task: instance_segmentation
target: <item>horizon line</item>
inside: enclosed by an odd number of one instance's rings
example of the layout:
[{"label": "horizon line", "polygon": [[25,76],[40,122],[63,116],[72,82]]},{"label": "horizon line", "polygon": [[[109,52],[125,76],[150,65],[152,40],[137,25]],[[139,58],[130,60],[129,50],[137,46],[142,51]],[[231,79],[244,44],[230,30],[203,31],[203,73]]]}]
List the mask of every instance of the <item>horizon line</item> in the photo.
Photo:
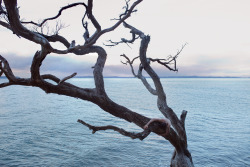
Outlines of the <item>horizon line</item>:
[{"label": "horizon line", "polygon": [[[239,76],[159,76],[159,78],[250,78],[250,75],[249,77]],[[135,78],[137,77],[131,76],[105,76],[102,78]],[[73,78],[95,78],[92,76],[76,76]],[[6,79],[8,77],[4,76],[1,76],[0,79],[2,78]],[[150,76],[146,76],[145,78],[150,78]]]}]

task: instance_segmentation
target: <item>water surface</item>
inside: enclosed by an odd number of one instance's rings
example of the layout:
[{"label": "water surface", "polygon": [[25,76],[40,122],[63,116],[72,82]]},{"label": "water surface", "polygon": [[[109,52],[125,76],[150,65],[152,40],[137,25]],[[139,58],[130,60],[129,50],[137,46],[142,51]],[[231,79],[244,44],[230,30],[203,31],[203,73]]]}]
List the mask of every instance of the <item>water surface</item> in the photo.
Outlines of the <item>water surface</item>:
[{"label": "water surface", "polygon": [[[107,167],[111,166],[124,167],[149,167],[169,165],[173,150],[169,143],[153,133],[143,141],[133,140],[111,131],[98,132],[94,134],[87,128],[76,122],[78,118],[94,125],[113,125],[121,127],[129,131],[142,131],[134,125],[112,116],[104,112],[94,104],[73,98],[45,93],[37,88],[17,86],[11,86],[0,90],[0,166],[68,166]],[[166,91],[168,103],[179,116],[183,110],[187,110],[186,126],[189,148],[191,152],[195,166],[212,167],[246,167],[250,165],[250,79],[215,79],[201,78],[197,79],[187,78],[162,78],[162,82]],[[105,83],[108,94],[114,101],[148,117],[162,117],[156,106],[156,98],[147,92],[140,81],[132,78],[106,78]],[[89,78],[78,78],[70,80],[74,84],[85,87],[93,87],[93,80]],[[0,78],[0,82],[5,81]]]}]

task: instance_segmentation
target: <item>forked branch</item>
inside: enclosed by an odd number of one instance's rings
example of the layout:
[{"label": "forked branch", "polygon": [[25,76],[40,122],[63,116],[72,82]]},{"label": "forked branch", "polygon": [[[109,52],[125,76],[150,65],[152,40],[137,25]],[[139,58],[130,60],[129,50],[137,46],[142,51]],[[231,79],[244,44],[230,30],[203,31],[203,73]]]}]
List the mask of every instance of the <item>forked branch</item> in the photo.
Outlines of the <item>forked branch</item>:
[{"label": "forked branch", "polygon": [[126,59],[126,62],[121,61],[121,63],[125,64],[125,65],[129,64],[133,75],[135,76],[133,77],[137,77],[139,76],[135,74],[133,66],[134,61],[140,57],[138,56],[132,59],[132,61],[124,54],[123,54],[119,56],[126,58],[124,59]]},{"label": "forked branch", "polygon": [[143,68],[141,64],[139,66],[138,70],[138,74],[135,74],[133,64],[134,61],[140,57],[141,56],[135,57],[136,58],[132,59],[132,62],[125,54],[121,55],[120,56],[125,58],[126,60],[126,62],[121,62],[126,65],[129,64],[131,69],[132,73],[134,76],[135,77],[141,80],[144,85],[147,89],[152,95],[157,95],[157,93],[155,89],[153,88],[152,87],[148,82],[144,76],[143,77],[142,72]]}]

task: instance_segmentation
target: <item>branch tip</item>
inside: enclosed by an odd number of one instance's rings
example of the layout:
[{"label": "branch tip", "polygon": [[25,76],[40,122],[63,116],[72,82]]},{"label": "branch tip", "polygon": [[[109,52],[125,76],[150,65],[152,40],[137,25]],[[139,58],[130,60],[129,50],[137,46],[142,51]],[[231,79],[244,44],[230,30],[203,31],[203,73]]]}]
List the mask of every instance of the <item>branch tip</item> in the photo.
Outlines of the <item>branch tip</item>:
[{"label": "branch tip", "polygon": [[72,78],[78,74],[76,73],[74,73],[66,77],[59,81],[58,85],[62,83],[71,78]]}]

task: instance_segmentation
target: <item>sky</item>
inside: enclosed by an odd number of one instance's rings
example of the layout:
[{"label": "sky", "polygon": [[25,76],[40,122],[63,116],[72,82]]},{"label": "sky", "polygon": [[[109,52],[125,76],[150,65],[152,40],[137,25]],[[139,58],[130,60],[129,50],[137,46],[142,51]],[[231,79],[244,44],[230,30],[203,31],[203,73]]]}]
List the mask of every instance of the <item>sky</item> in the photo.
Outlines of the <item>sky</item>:
[{"label": "sky", "polygon": [[[153,63],[153,67],[160,76],[211,76],[224,77],[228,76],[235,77],[250,77],[250,0],[161,0],[155,1],[149,0],[145,0],[135,9],[139,10],[131,16],[127,22],[152,37],[148,50],[147,56],[154,58],[166,58],[170,55],[175,55],[180,48],[186,43],[188,43],[178,58],[177,64],[179,72],[169,72],[166,68]],[[9,62],[14,72],[18,76],[29,76],[29,70],[32,58],[36,51],[40,49],[40,46],[24,39],[16,36],[11,32],[3,27],[0,27],[0,55],[4,56]],[[122,44],[116,47],[104,47],[103,43],[108,44],[107,40],[119,41],[123,37],[131,38],[129,32],[121,26],[116,30],[101,37],[97,43],[105,48],[108,55],[106,66],[104,70],[104,76],[132,76],[129,67],[122,64],[120,55],[124,53],[131,58],[137,56],[139,51],[139,40],[133,45]],[[96,59],[96,55],[90,55],[78,56],[71,54],[61,55],[49,54],[45,60],[41,68],[42,73],[50,73],[62,77],[77,72],[79,76],[92,76],[92,68]],[[20,9],[20,16],[22,20],[28,21],[32,20],[37,22],[45,18],[55,16],[61,7],[70,3],[79,2],[74,0],[45,0],[41,1],[27,0],[18,1]],[[81,22],[84,11],[84,7],[76,7],[64,12],[60,18],[60,22],[66,26],[58,33],[64,36],[70,41],[75,40],[77,44],[83,44],[84,40],[82,36],[84,32]],[[117,18],[123,11],[122,7],[126,4],[124,0],[95,0],[93,10],[94,14],[101,25],[103,29],[112,26],[116,22],[110,19]],[[53,32],[53,23],[49,22],[50,27],[48,32]],[[56,47],[63,48],[61,44],[52,44]]]}]

